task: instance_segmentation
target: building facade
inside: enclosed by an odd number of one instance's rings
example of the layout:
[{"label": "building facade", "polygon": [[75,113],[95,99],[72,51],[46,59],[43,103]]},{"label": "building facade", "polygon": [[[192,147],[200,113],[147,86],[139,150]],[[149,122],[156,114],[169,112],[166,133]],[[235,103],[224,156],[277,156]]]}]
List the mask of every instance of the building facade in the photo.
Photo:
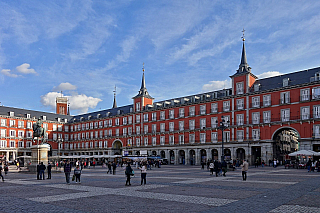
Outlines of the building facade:
[{"label": "building facade", "polygon": [[[169,160],[172,164],[198,165],[203,161],[212,159],[219,160],[223,154],[226,159],[247,159],[252,163],[257,160],[267,162],[275,158],[281,161],[285,160],[286,155],[300,149],[320,150],[320,67],[305,70],[274,77],[259,79],[252,73],[247,61],[244,40],[239,69],[231,76],[232,84],[231,88],[182,97],[156,102],[149,94],[146,87],[144,69],[140,91],[133,99],[133,103],[127,106],[117,107],[115,97],[113,108],[80,115],[71,116],[66,113],[67,101],[63,99],[57,101],[57,114],[40,112],[0,106],[1,128],[1,142],[0,153],[12,161],[18,156],[31,154],[30,147],[36,143],[32,141],[32,124],[39,116],[44,120],[48,141],[52,149],[52,155],[64,155],[73,156],[88,155],[97,158],[104,155],[121,155],[125,153],[132,155],[138,155],[142,152],[147,151],[148,155],[158,155]],[[222,131],[220,127],[222,123],[226,128]],[[222,142],[225,148],[222,152]]]}]

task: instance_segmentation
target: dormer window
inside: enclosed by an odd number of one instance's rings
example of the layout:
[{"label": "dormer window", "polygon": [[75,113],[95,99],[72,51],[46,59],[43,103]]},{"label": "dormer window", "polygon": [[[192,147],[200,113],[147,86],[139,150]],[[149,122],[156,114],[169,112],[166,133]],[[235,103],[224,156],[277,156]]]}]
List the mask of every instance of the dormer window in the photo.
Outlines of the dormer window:
[{"label": "dormer window", "polygon": [[10,111],[9,114],[9,116],[12,116],[10,117],[14,116],[14,112]]},{"label": "dormer window", "polygon": [[106,115],[106,117],[109,117],[110,113],[111,112],[107,112]]},{"label": "dormer window", "polygon": [[68,119],[65,118],[64,121],[66,124],[68,121]]},{"label": "dormer window", "polygon": [[60,122],[61,120],[61,118],[57,118],[57,121]]},{"label": "dormer window", "polygon": [[283,81],[283,87],[285,87],[289,85],[289,78],[284,78]]},{"label": "dormer window", "polygon": [[117,113],[119,116],[121,112],[121,110],[118,110]]},{"label": "dormer window", "polygon": [[26,118],[30,119],[31,117],[31,115],[30,114],[26,114]]},{"label": "dormer window", "polygon": [[133,111],[133,108],[130,108],[130,113],[134,112]]},{"label": "dormer window", "polygon": [[316,72],[315,75],[315,81],[316,81],[320,80],[320,72]]},{"label": "dormer window", "polygon": [[42,120],[46,120],[46,116],[42,116]]},{"label": "dormer window", "polygon": [[244,93],[243,86],[243,82],[239,82],[237,83],[236,84],[236,94],[239,95]]},{"label": "dormer window", "polygon": [[101,115],[99,114],[97,114],[97,118],[100,118]]},{"label": "dormer window", "polygon": [[136,105],[136,111],[140,111],[140,102],[137,102]]},{"label": "dormer window", "polygon": [[255,92],[259,91],[260,87],[260,84],[255,84],[254,87],[254,92]]}]

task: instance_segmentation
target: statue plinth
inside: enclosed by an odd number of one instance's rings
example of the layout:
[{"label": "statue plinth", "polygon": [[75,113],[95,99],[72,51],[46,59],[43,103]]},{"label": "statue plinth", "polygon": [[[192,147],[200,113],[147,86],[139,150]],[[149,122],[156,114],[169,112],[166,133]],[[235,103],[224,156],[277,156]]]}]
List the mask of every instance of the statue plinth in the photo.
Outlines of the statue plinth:
[{"label": "statue plinth", "polygon": [[31,147],[32,154],[31,161],[31,165],[28,166],[30,172],[36,172],[37,170],[37,165],[39,165],[41,161],[45,165],[49,164],[48,163],[48,156],[49,146],[45,144],[41,144],[43,145],[36,145]]}]

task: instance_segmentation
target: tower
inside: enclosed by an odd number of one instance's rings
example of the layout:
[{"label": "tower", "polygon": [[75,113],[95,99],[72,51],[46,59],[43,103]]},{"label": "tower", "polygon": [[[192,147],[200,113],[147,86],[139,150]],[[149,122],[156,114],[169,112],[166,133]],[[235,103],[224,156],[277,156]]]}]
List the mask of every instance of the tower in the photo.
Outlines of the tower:
[{"label": "tower", "polygon": [[143,65],[143,69],[142,67],[143,73],[141,87],[138,94],[134,98],[133,96],[134,104],[134,112],[143,110],[143,108],[147,105],[152,105],[153,103],[154,98],[151,97],[148,92],[146,86],[145,82],[145,78],[144,71],[145,71],[144,66],[144,62]]},{"label": "tower", "polygon": [[111,108],[117,108],[116,97],[116,85],[115,88],[113,92],[114,92],[114,96],[113,107]]},{"label": "tower", "polygon": [[68,99],[67,97],[63,97],[62,94],[62,90],[61,92],[61,97],[57,97],[56,100],[56,114],[58,114],[67,115],[69,112],[68,103]]}]

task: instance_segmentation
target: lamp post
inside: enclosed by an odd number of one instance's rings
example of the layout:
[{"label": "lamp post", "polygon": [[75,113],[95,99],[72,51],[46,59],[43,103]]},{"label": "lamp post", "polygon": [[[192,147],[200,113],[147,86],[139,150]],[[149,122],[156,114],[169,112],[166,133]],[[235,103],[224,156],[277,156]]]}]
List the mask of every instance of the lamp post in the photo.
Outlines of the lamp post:
[{"label": "lamp post", "polygon": [[62,136],[58,136],[57,142],[58,144],[58,164],[60,164],[60,145],[62,141],[63,143],[63,138],[60,137]]},{"label": "lamp post", "polygon": [[[218,130],[219,128],[222,132],[222,149],[221,162],[225,161],[224,160],[224,130],[228,128],[229,127],[229,123],[231,122],[227,121],[227,123],[224,118],[224,116],[222,116],[221,119],[220,125],[218,126]],[[218,120],[216,121],[217,125],[219,124]]]}]

